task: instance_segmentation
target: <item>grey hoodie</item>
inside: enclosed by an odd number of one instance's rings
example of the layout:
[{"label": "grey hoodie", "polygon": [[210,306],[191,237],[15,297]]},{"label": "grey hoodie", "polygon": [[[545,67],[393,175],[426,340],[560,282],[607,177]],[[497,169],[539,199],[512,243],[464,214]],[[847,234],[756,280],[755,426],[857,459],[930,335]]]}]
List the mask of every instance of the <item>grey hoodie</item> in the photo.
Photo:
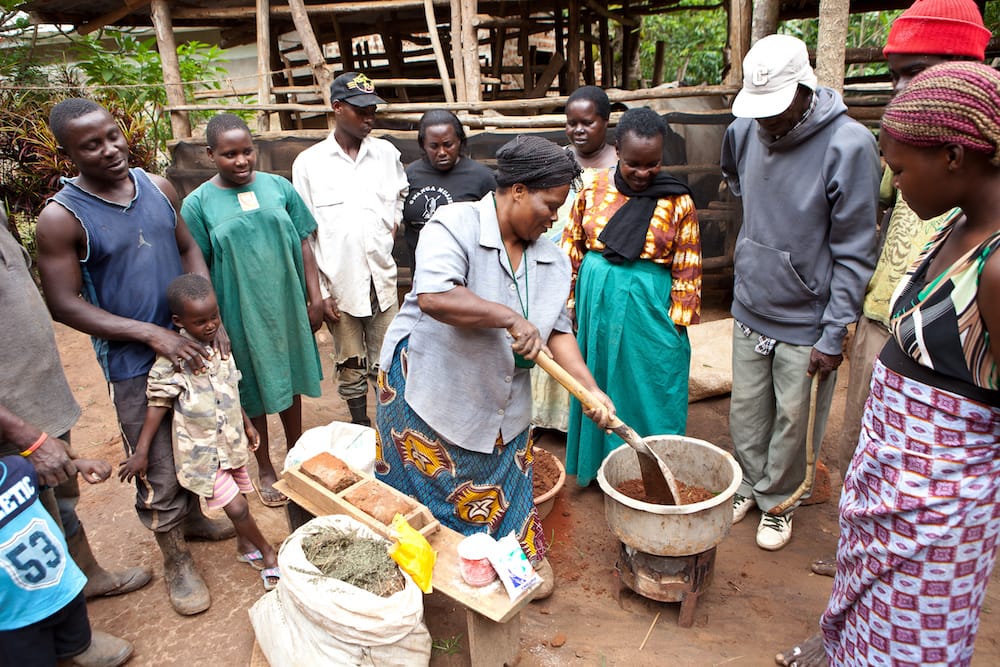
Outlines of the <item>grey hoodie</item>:
[{"label": "grey hoodie", "polygon": [[856,320],[876,258],[876,228],[878,193],[881,172],[876,141],[868,129],[848,117],[841,96],[830,88],[818,87],[813,113],[800,125],[776,141],[760,130],[756,120],[739,118],[728,127],[722,148],[721,167],[733,194],[742,197],[744,219],[735,250],[735,282],[732,315],[755,331],[789,344],[811,346],[828,355],[840,354],[847,325]]}]

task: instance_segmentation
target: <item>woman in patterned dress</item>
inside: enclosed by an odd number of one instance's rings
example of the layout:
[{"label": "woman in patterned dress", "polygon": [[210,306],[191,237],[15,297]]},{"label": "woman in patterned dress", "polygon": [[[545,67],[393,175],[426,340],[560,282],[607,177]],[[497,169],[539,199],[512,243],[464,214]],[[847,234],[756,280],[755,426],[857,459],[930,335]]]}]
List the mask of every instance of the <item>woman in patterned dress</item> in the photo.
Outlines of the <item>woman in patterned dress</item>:
[{"label": "woman in patterned dress", "polygon": [[497,150],[497,191],[476,202],[457,202],[438,209],[421,231],[413,286],[387,332],[382,346],[378,384],[376,473],[379,479],[421,501],[441,523],[465,535],[486,532],[498,538],[513,533],[545,582],[535,599],[552,592],[553,578],[541,523],[533,501],[533,454],[529,431],[531,404],[529,373],[535,355],[548,353],[573,376],[601,398],[604,408],[587,414],[606,427],[615,408],[597,386],[580,355],[566,308],[570,277],[569,261],[551,241],[543,238],[579,169],[573,157],[551,142],[538,137],[520,136]]},{"label": "woman in patterned dress", "polygon": [[820,622],[822,634],[793,649],[780,663],[800,665],[970,665],[986,587],[995,562],[1000,531],[1000,390],[996,360],[1000,355],[1000,147],[1000,73],[979,63],[953,62],[926,69],[886,107],[882,122],[881,149],[899,190],[912,209],[925,220],[959,206],[964,214],[953,217],[934,235],[895,292],[892,303],[891,336],[876,361],[859,443],[845,477],[841,500],[837,571],[831,598]]},{"label": "woman in patterned dress", "polygon": [[[686,433],[690,348],[685,327],[699,321],[702,270],[699,229],[694,204],[688,187],[662,170],[663,144],[668,126],[652,109],[636,108],[624,113],[617,127],[618,167],[601,173],[578,195],[561,243],[570,257],[575,285],[575,308],[580,349],[590,371],[619,408],[621,418],[641,435]],[[579,401],[572,400],[567,441],[567,473],[575,474],[581,487],[592,482],[604,458],[623,441],[584,420]]]}]

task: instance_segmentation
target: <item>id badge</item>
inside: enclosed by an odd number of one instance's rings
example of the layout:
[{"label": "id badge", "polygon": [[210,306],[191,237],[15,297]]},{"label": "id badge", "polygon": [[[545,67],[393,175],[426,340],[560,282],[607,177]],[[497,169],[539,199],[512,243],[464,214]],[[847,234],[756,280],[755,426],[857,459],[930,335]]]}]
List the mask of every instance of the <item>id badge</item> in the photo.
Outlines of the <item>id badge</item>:
[{"label": "id badge", "polygon": [[254,191],[245,191],[238,193],[238,201],[241,207],[242,211],[246,212],[256,210],[260,208],[259,204]]}]

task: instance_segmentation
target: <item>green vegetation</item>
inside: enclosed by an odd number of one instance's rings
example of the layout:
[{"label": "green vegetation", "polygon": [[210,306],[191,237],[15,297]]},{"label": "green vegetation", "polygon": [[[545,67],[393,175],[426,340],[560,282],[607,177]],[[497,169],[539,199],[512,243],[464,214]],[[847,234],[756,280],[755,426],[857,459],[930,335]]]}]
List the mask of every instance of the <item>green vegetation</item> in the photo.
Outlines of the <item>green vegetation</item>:
[{"label": "green vegetation", "polygon": [[[677,7],[689,7],[689,11],[675,11],[642,18],[640,57],[643,79],[651,81],[655,64],[655,46],[657,41],[664,41],[666,45],[663,77],[665,82],[678,80],[690,85],[721,83],[723,74],[723,53],[727,37],[727,16],[723,3],[713,0],[684,0]],[[887,11],[851,14],[848,31],[847,48],[881,48],[885,44],[891,24],[901,11]],[[783,22],[779,27],[779,32],[801,38],[810,48],[815,49],[818,35],[818,19],[801,19]],[[885,74],[887,70],[885,63],[881,62],[848,66],[847,76],[852,77]],[[985,10],[985,24],[996,36],[1000,31],[1000,0],[988,0]]]},{"label": "green vegetation", "polygon": [[446,639],[437,639],[433,641],[431,646],[433,651],[446,655],[458,654],[462,650],[461,643],[462,634],[458,634]]},{"label": "green vegetation", "polygon": [[[166,101],[159,53],[154,38],[140,39],[128,30],[106,30],[88,37],[41,31],[15,8],[22,0],[0,0],[0,94],[0,198],[10,218],[10,228],[30,251],[34,242],[34,219],[48,197],[58,189],[60,176],[71,174],[73,168],[46,127],[49,110],[58,102],[69,97],[90,97],[107,108],[118,121],[130,146],[130,164],[160,174],[168,163],[166,145],[171,136],[169,117],[164,111]],[[181,72],[189,102],[197,90],[217,88],[225,73],[221,48],[199,42],[186,42],[177,47]],[[75,60],[75,64],[45,62],[38,54],[40,46],[58,39],[69,43],[67,50]],[[192,122],[196,123],[213,113],[192,113]]]},{"label": "green vegetation", "polygon": [[663,75],[664,82],[681,81],[693,85],[705,83],[716,84],[722,80],[723,52],[727,37],[727,14],[722,4],[716,0],[688,0],[680,5],[694,8],[689,11],[675,11],[643,18],[640,51],[642,77],[646,80],[652,80],[655,63],[656,41],[666,41]]}]

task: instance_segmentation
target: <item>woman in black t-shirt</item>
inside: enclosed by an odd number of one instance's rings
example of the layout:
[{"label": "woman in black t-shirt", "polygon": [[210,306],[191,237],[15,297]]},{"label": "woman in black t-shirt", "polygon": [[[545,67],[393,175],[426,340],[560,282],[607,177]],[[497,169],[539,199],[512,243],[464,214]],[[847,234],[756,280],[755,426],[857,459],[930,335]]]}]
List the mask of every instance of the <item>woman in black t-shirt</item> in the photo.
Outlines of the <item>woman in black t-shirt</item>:
[{"label": "woman in black t-shirt", "polygon": [[466,144],[466,135],[458,118],[448,110],[437,109],[425,112],[420,121],[417,140],[424,153],[424,157],[409,165],[406,170],[410,189],[403,208],[404,232],[411,270],[415,269],[415,252],[421,228],[439,207],[455,202],[476,201],[496,188],[495,177],[490,169],[462,155]]}]

